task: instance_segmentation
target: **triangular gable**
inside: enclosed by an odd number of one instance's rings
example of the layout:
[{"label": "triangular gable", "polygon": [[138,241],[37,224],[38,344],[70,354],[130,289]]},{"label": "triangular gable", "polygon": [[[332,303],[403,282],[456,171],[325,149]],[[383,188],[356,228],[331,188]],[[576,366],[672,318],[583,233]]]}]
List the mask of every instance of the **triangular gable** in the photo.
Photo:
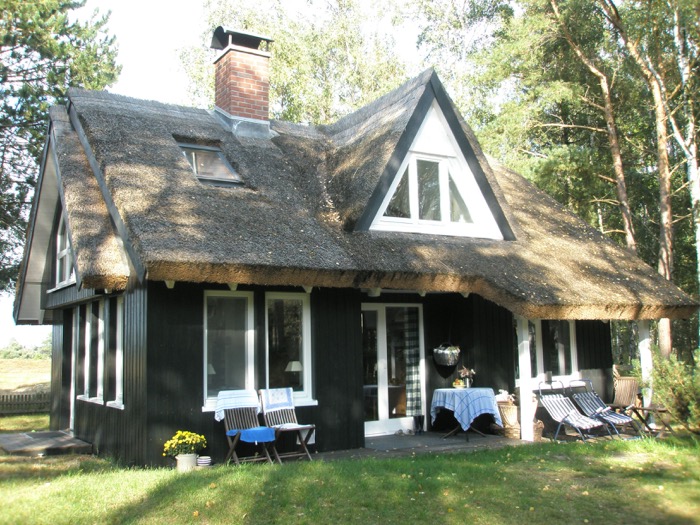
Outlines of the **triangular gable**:
[{"label": "triangular gable", "polygon": [[[115,234],[105,203],[85,154],[70,124],[65,107],[55,106],[50,109],[49,138],[40,170],[36,193],[30,218],[26,245],[17,288],[14,313],[15,321],[19,324],[51,322],[50,315],[45,316],[41,306],[41,296],[43,292],[75,283],[78,288],[99,288],[111,290],[125,289],[130,271],[121,241]],[[58,256],[62,250],[65,271],[59,272]],[[60,240],[59,230],[62,224],[66,229]],[[70,276],[75,269],[75,277]]]},{"label": "triangular gable", "polygon": [[[470,139],[462,126],[463,119],[458,114],[437,76],[433,73],[368,203],[356,226],[356,230],[375,230],[417,232],[475,237],[480,238],[513,240],[514,235],[478,158]],[[434,191],[419,191],[433,184]]]}]

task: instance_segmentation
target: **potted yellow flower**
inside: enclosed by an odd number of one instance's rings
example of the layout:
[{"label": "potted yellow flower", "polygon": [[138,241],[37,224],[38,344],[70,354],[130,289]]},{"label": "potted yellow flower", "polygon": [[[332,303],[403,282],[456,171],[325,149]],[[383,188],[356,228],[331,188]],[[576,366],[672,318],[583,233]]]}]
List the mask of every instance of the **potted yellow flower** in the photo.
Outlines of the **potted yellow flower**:
[{"label": "potted yellow flower", "polygon": [[197,462],[198,453],[204,449],[207,445],[206,438],[202,435],[187,431],[178,430],[174,436],[164,444],[163,456],[167,456],[174,457],[177,462],[177,469],[182,472],[192,470],[196,466]]}]

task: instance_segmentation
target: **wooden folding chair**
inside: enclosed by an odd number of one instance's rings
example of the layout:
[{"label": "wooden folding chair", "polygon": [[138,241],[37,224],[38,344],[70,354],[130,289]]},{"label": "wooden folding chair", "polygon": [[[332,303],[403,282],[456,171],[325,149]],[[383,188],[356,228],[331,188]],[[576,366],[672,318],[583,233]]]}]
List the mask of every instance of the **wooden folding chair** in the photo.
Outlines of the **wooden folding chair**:
[{"label": "wooden folding chair", "polygon": [[[225,425],[226,436],[229,446],[229,450],[224,461],[228,463],[232,458],[237,465],[243,462],[267,461],[272,464],[271,449],[277,462],[282,463],[275,447],[276,435],[274,429],[259,424],[258,416],[261,410],[258,397],[255,390],[244,390],[221,391],[218,396],[215,417],[219,421],[223,418]],[[236,450],[240,442],[251,443],[261,446],[264,455],[258,455],[239,458]]]},{"label": "wooden folding chair", "polygon": [[315,424],[299,424],[297,418],[293,401],[293,388],[277,388],[275,389],[263,389],[259,390],[264,422],[267,426],[274,428],[278,439],[282,433],[292,433],[295,437],[300,449],[296,451],[280,453],[280,457],[285,458],[297,457],[301,458],[306,457],[311,462],[312,458],[308,449],[308,445],[315,431]]},{"label": "wooden folding chair", "polygon": [[654,416],[654,422],[660,424],[671,433],[675,433],[670,424],[670,414],[666,408],[652,404],[648,406],[642,406],[641,400],[639,394],[639,381],[634,377],[628,377],[620,376],[615,378],[614,382],[615,392],[613,403],[609,404],[612,409],[636,417],[650,435],[659,435],[659,429],[653,429],[649,423],[649,417]]}]

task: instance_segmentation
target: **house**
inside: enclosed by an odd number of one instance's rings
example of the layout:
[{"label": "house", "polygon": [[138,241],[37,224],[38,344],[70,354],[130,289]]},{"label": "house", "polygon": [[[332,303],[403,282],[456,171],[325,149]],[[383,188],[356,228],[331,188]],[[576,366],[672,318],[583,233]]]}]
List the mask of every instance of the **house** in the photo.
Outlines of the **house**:
[{"label": "house", "polygon": [[32,210],[14,310],[15,322],[53,325],[51,428],[70,429],[100,452],[136,464],[158,464],[164,442],[179,428],[206,434],[214,460],[225,456],[224,426],[213,418],[216,395],[221,389],[293,386],[299,418],[316,424],[319,451],[362,447],[366,436],[412,428],[415,416],[428,414],[433,389],[451,385],[455,369],[435,364],[431,350],[446,341],[460,346],[462,363],[477,370],[475,385],[528,392],[547,376],[578,377],[583,371],[604,382],[612,365],[609,319],[640,319],[643,334],[651,319],[690,317],[697,303],[626,250],[612,243],[520,176],[486,158],[434,71],[427,71],[374,102],[328,126],[308,126],[268,120],[268,38],[217,28],[211,45],[222,51],[216,62],[216,110],[210,111],[134,99],[103,92],[70,89],[67,104],[50,109],[49,133]]}]

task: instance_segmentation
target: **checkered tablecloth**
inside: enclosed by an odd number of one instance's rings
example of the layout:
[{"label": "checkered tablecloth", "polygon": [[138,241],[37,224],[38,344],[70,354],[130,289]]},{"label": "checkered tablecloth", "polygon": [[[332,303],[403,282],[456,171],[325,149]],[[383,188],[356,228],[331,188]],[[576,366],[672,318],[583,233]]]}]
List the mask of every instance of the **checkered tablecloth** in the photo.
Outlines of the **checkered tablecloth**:
[{"label": "checkered tablecloth", "polygon": [[433,393],[430,413],[432,422],[434,422],[439,411],[443,408],[454,412],[455,417],[465,431],[470,427],[475,418],[483,414],[491,414],[498,425],[503,426],[495,396],[493,389],[489,388],[466,388],[462,389],[450,388],[444,389],[436,389]]}]

